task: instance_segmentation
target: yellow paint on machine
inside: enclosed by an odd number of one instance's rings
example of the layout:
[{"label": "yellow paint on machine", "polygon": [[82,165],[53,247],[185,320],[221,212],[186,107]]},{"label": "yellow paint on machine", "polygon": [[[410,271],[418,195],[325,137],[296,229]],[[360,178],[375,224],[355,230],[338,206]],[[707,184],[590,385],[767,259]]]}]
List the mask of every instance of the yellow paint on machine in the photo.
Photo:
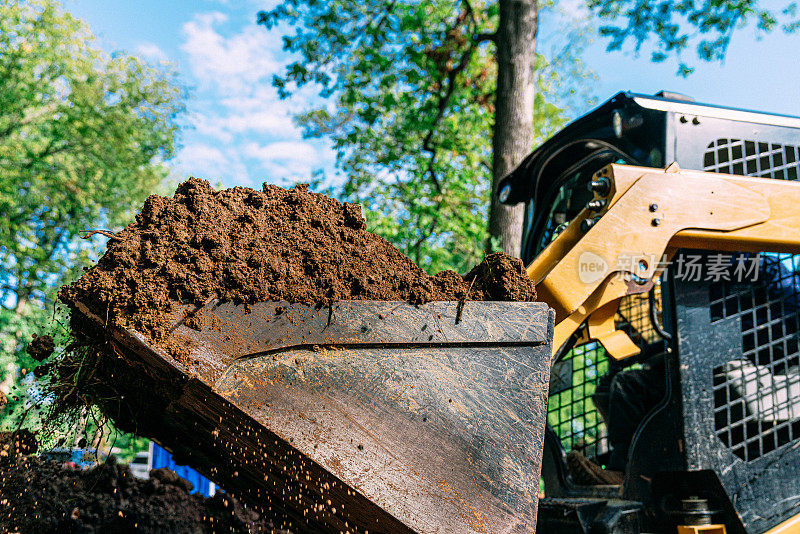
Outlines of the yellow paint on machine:
[{"label": "yellow paint on machine", "polygon": [[769,530],[764,534],[800,534],[800,514],[798,514]]},{"label": "yellow paint on machine", "polygon": [[711,524],[713,525],[691,526],[677,526],[677,534],[726,534],[726,529],[725,525],[719,524]]}]

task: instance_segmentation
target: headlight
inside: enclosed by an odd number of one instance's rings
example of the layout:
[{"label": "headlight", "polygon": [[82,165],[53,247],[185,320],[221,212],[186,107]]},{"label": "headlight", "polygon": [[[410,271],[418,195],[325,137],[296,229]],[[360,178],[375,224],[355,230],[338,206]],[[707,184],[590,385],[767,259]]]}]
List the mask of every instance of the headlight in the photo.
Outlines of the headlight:
[{"label": "headlight", "polygon": [[510,184],[506,183],[500,190],[498,194],[498,198],[501,203],[505,203],[509,197],[511,192],[511,188]]},{"label": "headlight", "polygon": [[623,134],[623,118],[622,114],[620,110],[614,110],[612,116],[612,124],[614,133],[617,138],[621,138]]}]

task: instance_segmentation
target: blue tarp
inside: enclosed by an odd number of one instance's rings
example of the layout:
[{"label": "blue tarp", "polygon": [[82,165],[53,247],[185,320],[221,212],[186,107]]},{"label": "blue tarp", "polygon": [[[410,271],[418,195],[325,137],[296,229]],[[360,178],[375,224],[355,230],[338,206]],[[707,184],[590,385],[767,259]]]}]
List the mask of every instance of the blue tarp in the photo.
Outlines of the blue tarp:
[{"label": "blue tarp", "polygon": [[170,453],[156,443],[152,443],[151,448],[151,462],[152,468],[161,468],[165,467],[173,470],[176,474],[192,483],[194,487],[191,493],[199,493],[207,497],[211,495],[212,492],[215,488],[212,482],[190,467],[176,465]]}]

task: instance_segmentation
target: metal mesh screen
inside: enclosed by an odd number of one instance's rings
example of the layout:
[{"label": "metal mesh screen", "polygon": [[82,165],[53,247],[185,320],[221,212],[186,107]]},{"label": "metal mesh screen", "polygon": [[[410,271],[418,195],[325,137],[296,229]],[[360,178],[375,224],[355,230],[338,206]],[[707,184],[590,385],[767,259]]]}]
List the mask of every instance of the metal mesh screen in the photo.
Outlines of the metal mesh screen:
[{"label": "metal mesh screen", "polygon": [[800,315],[798,311],[798,257],[789,255],[769,255],[762,260],[764,280],[747,284],[716,283],[711,286],[711,310],[712,323],[727,318],[738,318],[741,324],[742,342],[742,357],[714,368],[714,407],[716,436],[739,457],[746,461],[753,460],[800,437],[800,352],[798,348],[798,333],[800,329]]},{"label": "metal mesh screen", "polygon": [[594,341],[574,347],[555,363],[551,372],[551,386],[548,404],[548,422],[558,435],[565,449],[570,450],[575,449],[583,451],[587,457],[596,457],[608,451],[608,445],[605,424],[592,400],[601,377],[609,372],[609,360],[602,346]]},{"label": "metal mesh screen", "polygon": [[[601,380],[608,373],[620,369],[618,364],[615,369],[602,346],[595,341],[579,342],[555,363],[551,372],[550,391],[548,406],[548,422],[558,435],[565,450],[579,449],[586,457],[598,459],[609,450],[606,425],[593,398],[597,393]],[[642,347],[661,339],[651,321],[650,304],[648,294],[623,297],[615,321],[617,328],[626,332],[636,344]],[[657,320],[661,321],[661,304],[660,283],[654,287]],[[633,364],[626,368],[639,368],[640,364]]]},{"label": "metal mesh screen", "polygon": [[[715,430],[717,437],[737,456],[745,461],[754,460],[793,441],[800,436],[800,351],[798,347],[800,287],[800,255],[770,254],[762,256],[757,282],[737,283],[723,280],[710,284],[710,311],[712,323],[728,318],[738,318],[741,327],[742,355],[713,369]],[[794,146],[733,139],[719,139],[709,144],[704,157],[704,171],[782,179],[797,179],[800,168],[800,151]]]},{"label": "metal mesh screen", "polygon": [[[617,328],[626,332],[634,343],[642,347],[660,340],[661,337],[653,325],[649,295],[645,294],[632,295],[621,299],[617,315],[615,320]],[[662,325],[662,305],[660,281],[657,281],[653,289],[654,296],[655,318]]]},{"label": "metal mesh screen", "polygon": [[796,180],[798,176],[800,154],[795,146],[736,139],[718,139],[709,144],[704,155],[704,170],[710,172],[771,178]]}]

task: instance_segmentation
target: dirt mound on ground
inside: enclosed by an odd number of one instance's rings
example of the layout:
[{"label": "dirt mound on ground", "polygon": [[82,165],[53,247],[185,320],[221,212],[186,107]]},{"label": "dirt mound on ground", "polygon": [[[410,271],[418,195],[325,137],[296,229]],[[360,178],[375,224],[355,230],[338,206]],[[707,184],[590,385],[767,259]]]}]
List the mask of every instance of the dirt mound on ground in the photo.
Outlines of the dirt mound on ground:
[{"label": "dirt mound on ground", "polygon": [[191,484],[169,471],[169,476],[154,469],[149,480],[134,478],[127,466],[118,464],[111,458],[105,463],[88,470],[65,467],[56,462],[33,456],[15,456],[0,459],[0,531],[43,534],[70,533],[78,534],[123,533],[246,533],[277,532],[270,523],[232,497],[219,493],[210,498],[187,492]]},{"label": "dirt mound on ground", "polygon": [[448,270],[431,277],[384,239],[367,231],[360,207],[307,191],[306,185],[287,189],[265,184],[262,192],[242,187],[216,191],[206,181],[192,178],[180,185],[173,198],[149,196],[135,222],[111,238],[106,254],[79,281],[62,289],[59,296],[67,305],[82,302],[112,325],[133,327],[157,341],[166,337],[169,325],[165,316],[173,301],[201,305],[212,298],[248,304],[264,300],[326,305],[338,300],[386,300],[416,303],[446,300],[535,300],[535,290],[520,261],[503,254],[493,254],[464,277]]},{"label": "dirt mound on ground", "polygon": [[527,275],[521,260],[512,257],[503,253],[496,253],[487,256],[483,261],[472,269],[464,278],[464,282],[476,281],[470,290],[469,300],[498,301],[533,301],[536,297],[535,287],[532,281]]}]

